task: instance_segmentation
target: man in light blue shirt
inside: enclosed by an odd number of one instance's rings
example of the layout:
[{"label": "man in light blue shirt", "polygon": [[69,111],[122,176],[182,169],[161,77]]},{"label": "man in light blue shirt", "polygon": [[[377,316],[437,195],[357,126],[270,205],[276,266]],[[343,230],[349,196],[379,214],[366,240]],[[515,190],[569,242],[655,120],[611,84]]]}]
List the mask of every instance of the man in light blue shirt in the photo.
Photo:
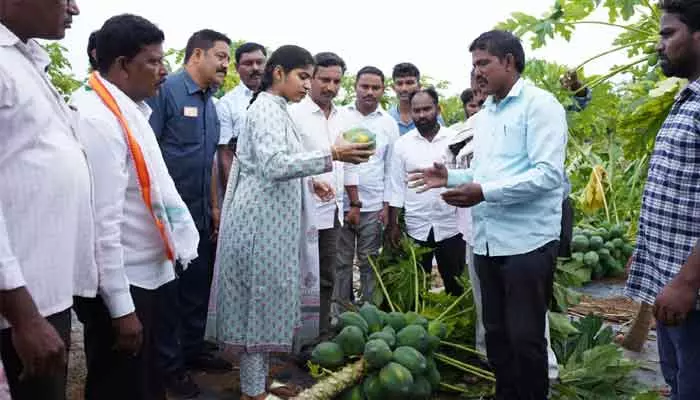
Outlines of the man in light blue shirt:
[{"label": "man in light blue shirt", "polygon": [[455,189],[443,193],[442,197],[448,204],[460,207],[472,207],[475,263],[480,282],[488,358],[496,373],[496,399],[546,399],[549,385],[547,369],[547,346],[544,333],[546,315],[551,297],[561,221],[567,124],[564,109],[553,96],[520,78],[524,65],[524,51],[518,38],[505,31],[490,31],[477,38],[470,47],[478,81],[489,95],[483,110],[475,115],[474,157],[468,170],[449,170],[437,162],[434,167],[416,171],[409,176],[410,186],[422,191],[432,188],[447,186]]}]

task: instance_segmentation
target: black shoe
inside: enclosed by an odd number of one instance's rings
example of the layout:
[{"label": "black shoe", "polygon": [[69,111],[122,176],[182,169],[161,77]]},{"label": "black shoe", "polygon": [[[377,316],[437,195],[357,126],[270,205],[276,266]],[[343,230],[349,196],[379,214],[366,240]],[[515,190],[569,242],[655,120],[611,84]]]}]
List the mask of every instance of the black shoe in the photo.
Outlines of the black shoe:
[{"label": "black shoe", "polygon": [[219,346],[215,343],[214,342],[205,340],[203,343],[203,351],[206,353],[214,353],[218,351],[219,351]]},{"label": "black shoe", "polygon": [[197,357],[186,362],[186,369],[214,373],[221,372],[227,372],[232,371],[233,367],[232,363],[222,358],[210,353],[203,353]]},{"label": "black shoe", "polygon": [[200,387],[195,383],[190,374],[185,372],[176,375],[166,380],[166,387],[168,394],[176,399],[192,399],[200,395]]}]

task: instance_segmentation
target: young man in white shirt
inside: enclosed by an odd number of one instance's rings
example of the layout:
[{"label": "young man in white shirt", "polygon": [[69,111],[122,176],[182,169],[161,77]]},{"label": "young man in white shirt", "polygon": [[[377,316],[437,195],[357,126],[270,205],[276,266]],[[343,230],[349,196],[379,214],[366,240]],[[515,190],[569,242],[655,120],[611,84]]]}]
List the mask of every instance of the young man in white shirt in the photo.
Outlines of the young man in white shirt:
[{"label": "young man in white shirt", "polygon": [[[196,257],[197,229],[167,170],[149,121],[150,109],[144,100],[155,95],[168,72],[163,65],[163,32],[150,22],[140,17],[126,14],[110,18],[97,33],[98,72],[88,81],[92,91],[82,94],[74,103],[81,115],[80,134],[93,172],[98,241],[97,246],[97,271],[103,287],[97,297],[76,296],[74,308],[84,327],[86,357],[88,361],[85,394],[87,400],[131,399],[138,400],[165,399],[165,388],[155,363],[156,353],[154,326],[168,305],[161,301],[164,286],[175,279],[174,261],[187,251],[189,259]],[[110,96],[122,114],[124,126],[105,99]],[[179,241],[179,225],[188,233],[188,246]],[[170,257],[162,232],[172,240],[174,255]],[[156,214],[165,221],[166,228],[160,232],[154,218]],[[138,159],[133,146],[141,150],[143,164]],[[144,186],[143,171],[148,175],[149,186]],[[145,191],[151,197],[146,204]],[[170,218],[176,212],[181,218]]]},{"label": "young man in white shirt", "polygon": [[76,291],[95,294],[99,282],[95,274],[84,274],[79,267],[94,265],[94,212],[91,205],[91,185],[89,168],[75,132],[75,115],[48,79],[46,69],[50,63],[50,57],[34,39],[62,40],[74,16],[80,12],[74,2],[34,0],[17,1],[0,0],[0,136],[0,317],[0,351],[13,400],[65,400],[67,368],[67,351],[70,341],[72,295]]},{"label": "young man in white shirt", "polygon": [[[332,102],[338,93],[346,66],[344,61],[336,54],[324,51],[315,56],[316,65],[311,83],[311,91],[302,101],[289,107],[292,118],[299,129],[303,144],[308,151],[327,148],[335,143],[347,127],[347,111],[336,107]],[[336,274],[337,250],[343,215],[343,201],[344,185],[356,189],[358,178],[355,173],[344,173],[345,169],[351,169],[341,162],[334,162],[333,171],[314,178],[329,184],[335,192],[335,198],[331,201],[318,200],[316,207],[316,220],[318,231],[318,250],[320,289],[319,335],[323,336],[329,332],[331,303]]]},{"label": "young man in white shirt", "polygon": [[351,167],[351,170],[359,176],[359,182],[356,187],[346,186],[344,201],[345,220],[338,246],[338,258],[336,288],[333,296],[346,301],[354,300],[352,289],[353,263],[356,253],[361,277],[362,299],[366,301],[371,300],[375,282],[374,274],[368,261],[369,256],[376,257],[379,253],[383,228],[387,223],[389,204],[389,165],[391,149],[399,134],[398,127],[394,119],[380,107],[379,102],[385,91],[384,74],[377,68],[368,65],[357,72],[355,88],[357,97],[355,103],[347,106],[350,127],[363,127],[373,132],[376,136],[376,153],[365,163]]},{"label": "young man in white shirt", "polygon": [[394,146],[391,158],[391,209],[388,229],[392,245],[398,245],[401,235],[398,219],[399,210],[403,207],[407,233],[419,246],[434,249],[422,257],[421,264],[426,273],[431,274],[433,255],[437,260],[438,266],[447,294],[458,296],[464,291],[457,279],[462,274],[465,264],[466,244],[457,226],[457,208],[446,204],[440,196],[444,189],[434,189],[419,193],[407,188],[405,177],[409,171],[425,167],[442,160],[456,132],[446,127],[442,127],[438,120],[439,96],[433,88],[425,88],[413,93],[410,98],[411,114],[416,127],[397,140]]},{"label": "young man in white shirt", "polygon": [[219,173],[219,184],[221,195],[224,195],[229,173],[234,156],[239,132],[243,125],[243,117],[253,95],[259,89],[266,61],[267,51],[263,45],[248,41],[237,48],[234,55],[236,68],[240,78],[240,83],[217,102],[217,111],[221,124],[220,138],[217,151],[217,165]]}]

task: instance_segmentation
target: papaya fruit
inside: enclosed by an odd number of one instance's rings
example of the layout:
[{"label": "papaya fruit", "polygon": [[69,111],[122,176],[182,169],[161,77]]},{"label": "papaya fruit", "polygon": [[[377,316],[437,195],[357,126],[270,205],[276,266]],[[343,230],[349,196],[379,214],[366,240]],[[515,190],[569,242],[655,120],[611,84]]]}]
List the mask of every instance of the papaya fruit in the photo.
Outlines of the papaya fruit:
[{"label": "papaya fruit", "polygon": [[337,343],[331,342],[322,342],[315,347],[312,352],[311,357],[311,361],[325,368],[333,369],[342,366],[344,363],[344,354],[341,347]]},{"label": "papaya fruit", "polygon": [[379,332],[383,327],[381,317],[378,311],[377,307],[369,303],[365,303],[360,309],[359,312],[360,316],[367,322],[369,333]]},{"label": "papaya fruit", "polygon": [[392,350],[394,348],[396,344],[396,340],[395,335],[390,332],[386,331],[382,331],[380,332],[376,332],[372,334],[369,336],[369,340],[380,340],[384,341]]},{"label": "papaya fruit", "polygon": [[382,368],[379,374],[379,379],[382,387],[390,394],[408,394],[414,382],[411,372],[405,367],[395,362],[391,362]]},{"label": "papaya fruit", "polygon": [[364,349],[363,357],[369,367],[373,369],[379,369],[383,367],[393,359],[393,354],[389,346],[385,341],[378,339],[374,339],[366,342]]},{"label": "papaya fruit", "polygon": [[407,368],[412,374],[417,375],[423,374],[427,368],[427,362],[424,356],[419,351],[414,348],[406,346],[403,346],[398,348],[394,351],[392,360],[395,362],[400,364]]},{"label": "papaya fruit", "polygon": [[389,325],[397,332],[401,331],[408,324],[405,315],[399,312],[390,312],[387,316],[387,325]]},{"label": "papaya fruit", "polygon": [[355,326],[361,329],[364,335],[367,335],[369,331],[369,327],[367,323],[361,315],[355,312],[346,311],[342,313],[338,316],[340,328],[342,329],[348,326]]},{"label": "papaya fruit", "polygon": [[396,337],[397,341],[397,346],[400,347],[405,346],[412,347],[422,353],[424,353],[428,350],[430,345],[427,331],[420,325],[409,325],[399,332],[398,332]]},{"label": "papaya fruit", "polygon": [[367,400],[381,400],[385,399],[385,391],[379,379],[378,373],[375,373],[368,376],[364,379],[363,384],[363,391],[365,396]]},{"label": "papaya fruit", "polygon": [[359,355],[363,353],[365,346],[365,338],[361,329],[356,326],[351,325],[346,327],[338,334],[334,340],[341,348],[344,354],[347,356]]},{"label": "papaya fruit", "polygon": [[430,399],[432,392],[432,386],[428,380],[425,376],[420,375],[415,377],[414,378],[414,382],[410,390],[411,394],[411,398],[417,400],[426,400]]}]

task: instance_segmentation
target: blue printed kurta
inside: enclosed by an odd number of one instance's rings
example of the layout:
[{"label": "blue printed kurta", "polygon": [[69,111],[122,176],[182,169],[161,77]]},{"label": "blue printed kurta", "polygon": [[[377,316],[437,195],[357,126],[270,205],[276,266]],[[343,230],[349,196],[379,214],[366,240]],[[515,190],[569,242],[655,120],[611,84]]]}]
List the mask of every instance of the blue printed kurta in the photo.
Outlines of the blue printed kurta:
[{"label": "blue printed kurta", "polygon": [[287,104],[283,98],[262,92],[247,111],[246,124],[238,140],[238,160],[240,172],[235,191],[227,192],[222,217],[215,280],[212,296],[216,296],[214,317],[209,320],[208,332],[212,333],[214,339],[237,351],[256,352],[287,352],[291,350],[294,332],[301,324],[300,310],[301,304],[299,255],[300,251],[303,178],[333,170],[330,151],[304,152],[296,129],[287,111]]}]

